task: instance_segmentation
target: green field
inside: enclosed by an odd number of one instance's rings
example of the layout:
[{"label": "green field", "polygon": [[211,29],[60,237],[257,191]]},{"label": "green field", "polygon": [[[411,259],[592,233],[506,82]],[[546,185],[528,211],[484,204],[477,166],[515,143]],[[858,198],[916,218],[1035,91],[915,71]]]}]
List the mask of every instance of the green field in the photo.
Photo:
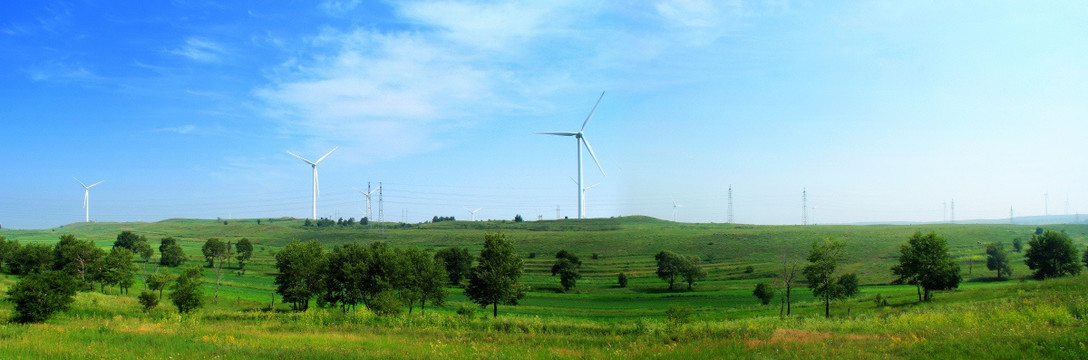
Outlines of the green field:
[{"label": "green field", "polygon": [[[123,229],[147,236],[155,249],[161,237],[176,237],[190,258],[189,265],[201,264],[200,247],[210,236],[232,241],[244,237],[254,241],[255,251],[244,276],[232,270],[225,275],[219,298],[195,313],[181,317],[167,301],[149,314],[140,313],[135,297],[143,285],[136,285],[131,296],[80,293],[72,309],[38,326],[7,323],[13,305],[0,302],[0,358],[144,357],[207,358],[283,357],[288,358],[430,357],[565,358],[680,358],[911,357],[1088,358],[1088,275],[1045,281],[1026,280],[1030,274],[1021,254],[1010,251],[1013,238],[1029,239],[1035,226],[930,224],[914,226],[760,226],[724,224],[680,224],[641,217],[630,218],[528,222],[447,222],[420,225],[388,224],[349,228],[306,228],[296,219],[200,220],[170,220],[154,223],[82,223],[46,230],[0,230],[0,236],[23,242],[56,242],[61,234],[72,234],[108,248]],[[417,314],[380,318],[364,310],[350,313],[314,307],[306,313],[293,313],[277,301],[273,311],[266,311],[273,300],[274,253],[291,240],[319,240],[328,250],[338,243],[384,241],[393,246],[432,249],[459,246],[479,251],[486,232],[501,232],[514,242],[527,267],[522,282],[533,288],[519,306],[500,306],[498,320],[482,309],[473,317],[456,316],[454,310],[469,302],[459,289],[451,289],[448,304]],[[832,304],[832,319],[823,319],[823,308],[803,285],[794,290],[794,317],[780,319],[777,297],[771,306],[761,306],[751,292],[757,282],[771,282],[783,259],[802,262],[813,241],[829,236],[844,240],[848,254],[842,272],[856,272],[863,286],[860,296]],[[958,290],[938,293],[934,302],[918,304],[914,287],[888,285],[900,245],[915,231],[934,231],[948,239],[952,256],[960,262],[964,280]],[[655,276],[654,254],[662,250],[699,257],[709,276],[692,290],[666,291],[666,284]],[[558,250],[569,250],[583,259],[583,277],[573,291],[564,294],[549,269]],[[1013,266],[1013,280],[994,281],[995,273],[985,269],[984,243],[1004,242]],[[1046,229],[1066,232],[1081,252],[1088,243],[1088,225],[1053,225]],[[664,310],[677,304],[694,310],[689,323],[679,326],[668,324]],[[628,288],[618,288],[615,277],[622,271],[631,276]],[[0,275],[0,290],[6,291],[16,277]],[[207,270],[205,293],[213,294],[213,271]],[[887,307],[873,304],[876,294],[889,298]],[[139,263],[144,271],[154,271],[154,265]]]}]

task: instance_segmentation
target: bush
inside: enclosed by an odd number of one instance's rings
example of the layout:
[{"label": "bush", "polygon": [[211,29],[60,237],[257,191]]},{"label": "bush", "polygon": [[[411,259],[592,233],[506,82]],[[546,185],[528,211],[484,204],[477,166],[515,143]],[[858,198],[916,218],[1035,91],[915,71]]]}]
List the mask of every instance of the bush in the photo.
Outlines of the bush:
[{"label": "bush", "polygon": [[368,303],[368,308],[376,314],[384,316],[389,315],[400,315],[403,311],[404,303],[391,291],[383,291],[375,296],[375,298]]},{"label": "bush", "polygon": [[535,252],[531,252],[528,254],[528,258],[532,259],[536,257],[536,253]]},{"label": "bush", "polygon": [[673,339],[676,340],[676,334],[678,334],[682,327],[690,321],[691,309],[685,306],[677,305],[671,305],[666,311],[667,328],[669,332],[673,334]]},{"label": "bush", "polygon": [[747,274],[750,274],[754,272],[754,267],[749,265],[749,266],[746,267],[744,272]]},{"label": "bush", "polygon": [[599,254],[597,253],[592,253],[591,255],[591,259],[595,260],[599,259]]},{"label": "bush", "polygon": [[78,281],[69,274],[59,271],[45,271],[26,276],[15,284],[8,292],[9,301],[15,303],[15,315],[12,320],[19,323],[35,323],[45,321],[55,312],[66,310],[72,302],[78,287]]},{"label": "bush", "polygon": [[761,283],[763,282],[757,284],[752,294],[757,297],[760,301],[762,305],[768,305],[771,301],[775,295],[775,289],[767,283]]},{"label": "bush", "polygon": [[140,294],[138,298],[139,302],[143,307],[143,312],[148,312],[152,309],[157,306],[159,302],[159,298],[154,292],[150,291],[145,291]]},{"label": "bush", "polygon": [[628,278],[626,274],[622,272],[621,271],[618,275],[618,283],[619,287],[623,288],[627,287],[628,282]]},{"label": "bush", "polygon": [[456,309],[456,314],[463,317],[472,317],[476,311],[476,307],[471,305],[466,304],[462,304]]}]

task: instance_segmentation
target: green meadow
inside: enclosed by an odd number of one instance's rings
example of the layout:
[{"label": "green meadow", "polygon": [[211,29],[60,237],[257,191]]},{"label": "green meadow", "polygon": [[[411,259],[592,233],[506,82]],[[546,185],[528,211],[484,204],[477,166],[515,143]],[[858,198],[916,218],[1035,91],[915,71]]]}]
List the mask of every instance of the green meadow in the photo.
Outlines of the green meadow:
[{"label": "green meadow", "polygon": [[[642,217],[528,222],[443,222],[431,224],[374,224],[370,227],[307,228],[297,219],[170,220],[154,223],[81,223],[45,230],[0,230],[0,236],[26,243],[52,243],[67,233],[108,248],[123,229],[147,236],[154,249],[162,237],[176,237],[190,259],[187,265],[205,264],[199,248],[210,237],[233,241],[245,237],[254,242],[254,254],[244,275],[226,268],[218,299],[214,299],[214,270],[205,268],[206,307],[181,316],[167,299],[148,314],[141,311],[135,296],[144,288],[139,282],[128,295],[79,292],[71,309],[39,325],[10,324],[12,304],[0,301],[0,358],[451,358],[966,358],[1022,358],[1027,357],[1088,358],[1088,275],[1041,281],[1032,280],[1021,254],[1012,251],[1012,239],[1019,237],[1027,244],[1035,226],[950,224],[846,226],[760,226],[729,224],[681,224]],[[446,305],[397,316],[377,316],[365,310],[345,312],[313,306],[306,313],[293,313],[274,293],[274,254],[291,240],[319,240],[327,250],[340,243],[385,241],[392,246],[431,249],[459,246],[478,252],[487,232],[503,232],[525,260],[526,273],[520,280],[532,289],[518,306],[500,306],[498,319],[480,307],[471,315],[456,314],[458,307],[472,305],[459,289],[451,288]],[[793,289],[793,316],[780,318],[779,296],[765,307],[751,294],[758,282],[773,282],[783,260],[802,262],[813,241],[830,236],[845,241],[847,258],[840,272],[857,272],[862,288],[857,297],[832,303],[832,319],[823,318],[823,307],[803,284]],[[916,231],[934,231],[948,239],[951,254],[960,263],[963,280],[958,290],[939,292],[932,302],[918,303],[914,286],[889,285],[900,246]],[[662,250],[698,257],[709,275],[689,292],[684,284],[672,292],[655,274],[654,254]],[[562,292],[558,279],[549,273],[556,252],[564,248],[583,259],[582,278],[570,292]],[[999,282],[985,266],[985,243],[1003,242],[1013,265],[1013,278]],[[1088,243],[1088,225],[1051,225],[1043,228],[1066,232],[1081,252]],[[665,310],[679,305],[692,311],[686,322],[668,321]],[[154,266],[158,253],[149,264],[137,263],[144,272],[177,270]],[[17,280],[14,276],[0,275],[0,292],[5,292]],[[627,288],[618,287],[616,277],[622,271],[631,278]],[[887,304],[873,301],[879,295]]]}]

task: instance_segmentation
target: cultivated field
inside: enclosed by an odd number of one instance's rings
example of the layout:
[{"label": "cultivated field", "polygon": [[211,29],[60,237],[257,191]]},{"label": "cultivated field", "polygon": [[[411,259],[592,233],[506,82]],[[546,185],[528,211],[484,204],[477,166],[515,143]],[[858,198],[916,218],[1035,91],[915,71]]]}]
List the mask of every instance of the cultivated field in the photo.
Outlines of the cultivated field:
[{"label": "cultivated field", "polygon": [[[1026,243],[1036,227],[1005,225],[837,226],[762,226],[715,224],[679,224],[634,216],[630,218],[531,222],[443,222],[435,224],[308,228],[293,219],[199,220],[171,220],[155,223],[83,223],[45,230],[0,232],[11,241],[53,243],[66,232],[109,248],[117,234],[126,229],[148,237],[154,249],[161,237],[177,237],[193,265],[204,263],[199,248],[210,236],[230,241],[246,237],[255,242],[255,252],[244,276],[230,270],[218,298],[196,313],[180,316],[167,300],[149,314],[141,312],[135,296],[143,287],[136,284],[131,295],[79,293],[71,310],[37,326],[8,323],[13,305],[0,302],[0,358],[77,358],[81,357],[230,358],[272,357],[293,358],[481,358],[649,358],[766,358],[979,357],[1012,358],[1035,357],[1088,358],[1088,275],[1046,281],[1024,280],[1029,274],[1021,254],[1012,252],[1011,240],[1019,236]],[[426,315],[376,316],[364,310],[349,313],[313,306],[307,313],[293,313],[273,295],[274,253],[291,240],[320,240],[328,250],[338,243],[384,241],[395,247],[443,248],[457,245],[478,252],[486,232],[501,232],[514,242],[527,267],[521,281],[533,288],[519,306],[500,306],[497,320],[482,308],[470,316],[457,315],[454,310],[470,303],[459,289],[453,289],[445,307],[428,307]],[[777,296],[770,306],[761,306],[751,292],[757,282],[772,282],[783,259],[802,262],[813,240],[830,236],[845,241],[847,260],[841,271],[858,273],[862,288],[859,296],[832,304],[832,319],[823,319],[823,307],[804,286],[794,289],[793,317],[780,319]],[[900,246],[914,231],[934,231],[948,239],[951,253],[960,263],[964,280],[958,290],[938,293],[933,302],[918,304],[914,286],[889,286]],[[666,291],[666,284],[655,276],[654,254],[662,250],[699,257],[709,276],[692,290]],[[549,270],[559,249],[566,249],[583,259],[583,277],[572,291],[564,294]],[[985,269],[984,243],[1004,242],[1014,269],[1012,280],[994,281],[995,273]],[[1081,252],[1088,241],[1087,225],[1053,225],[1044,228],[1066,231]],[[673,305],[693,310],[687,322],[668,322],[665,313]],[[631,277],[627,289],[616,286],[616,275],[622,271]],[[213,271],[206,271],[205,293],[211,296],[214,287]],[[0,291],[6,291],[17,278],[0,275]],[[875,305],[876,294],[888,299],[887,305]],[[154,271],[154,265],[139,263],[144,271]]]}]

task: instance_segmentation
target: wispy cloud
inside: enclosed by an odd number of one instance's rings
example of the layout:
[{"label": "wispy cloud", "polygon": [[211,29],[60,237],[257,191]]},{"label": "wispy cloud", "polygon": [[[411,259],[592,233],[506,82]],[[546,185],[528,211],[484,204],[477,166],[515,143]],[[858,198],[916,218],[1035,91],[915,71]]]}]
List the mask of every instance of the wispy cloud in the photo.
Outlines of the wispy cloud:
[{"label": "wispy cloud", "polygon": [[318,7],[327,13],[334,15],[341,15],[355,9],[363,1],[359,0],[329,0],[322,2]]},{"label": "wispy cloud", "polygon": [[195,61],[210,63],[219,62],[223,56],[228,55],[227,51],[219,44],[210,40],[195,37],[191,37],[186,40],[185,45],[173,50],[169,50],[170,53],[183,56]]},{"label": "wispy cloud", "polygon": [[35,81],[71,81],[84,82],[101,80],[101,78],[92,71],[80,64],[71,64],[60,62],[49,62],[26,70],[31,79]]},{"label": "wispy cloud", "polygon": [[163,128],[151,130],[156,133],[163,132],[175,133],[177,134],[186,135],[192,133],[196,128],[194,125],[189,124],[181,126]]}]

